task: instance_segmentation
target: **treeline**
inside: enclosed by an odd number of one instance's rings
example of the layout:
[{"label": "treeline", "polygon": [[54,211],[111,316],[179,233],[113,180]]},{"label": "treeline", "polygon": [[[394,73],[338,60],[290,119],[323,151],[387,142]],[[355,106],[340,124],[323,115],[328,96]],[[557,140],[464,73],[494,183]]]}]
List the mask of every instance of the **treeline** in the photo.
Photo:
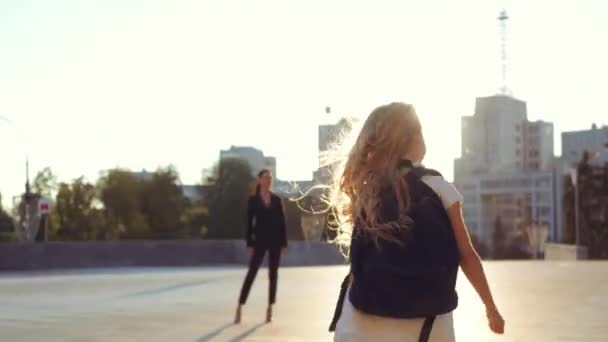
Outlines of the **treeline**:
[{"label": "treeline", "polygon": [[[113,240],[136,239],[239,239],[244,236],[247,199],[256,183],[249,166],[244,160],[223,160],[214,167],[211,177],[202,181],[208,185],[194,187],[195,195],[185,196],[176,170],[172,167],[164,167],[150,173],[137,173],[122,169],[115,169],[105,172],[94,184],[81,177],[70,182],[58,182],[57,178],[48,167],[38,173],[33,182],[33,191],[45,197],[54,199],[54,205],[49,219],[48,240]],[[0,233],[4,238],[13,231],[14,218],[0,207]]]},{"label": "treeline", "polygon": [[[608,259],[608,163],[602,166],[592,165],[590,152],[584,152],[582,159],[577,165],[576,174],[577,180],[575,184],[571,176],[563,177],[564,191],[564,209],[562,213],[564,222],[564,235],[563,242],[573,244],[577,243],[577,228],[579,244],[588,248],[588,256],[592,259]],[[577,223],[577,208],[579,217]]]},{"label": "treeline", "polygon": [[14,221],[10,214],[3,207],[2,195],[0,193],[0,242],[2,241],[9,240],[13,233],[14,227]]}]

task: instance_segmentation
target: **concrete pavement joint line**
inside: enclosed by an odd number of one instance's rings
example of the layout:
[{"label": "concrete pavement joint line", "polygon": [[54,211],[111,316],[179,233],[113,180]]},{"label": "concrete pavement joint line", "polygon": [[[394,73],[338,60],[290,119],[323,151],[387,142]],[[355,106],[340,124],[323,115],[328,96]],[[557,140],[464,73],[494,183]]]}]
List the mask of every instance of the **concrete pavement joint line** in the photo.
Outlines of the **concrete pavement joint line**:
[{"label": "concrete pavement joint line", "polygon": [[0,269],[0,280],[22,280],[26,279],[31,280],[42,280],[46,281],[53,280],[63,280],[69,277],[79,277],[88,276],[86,277],[113,276],[136,275],[155,276],[158,274],[181,274],[198,273],[203,269],[205,272],[221,270],[223,271],[233,269],[237,270],[243,268],[243,265],[227,264],[229,265],[217,265],[194,267],[126,267],[107,268],[103,267],[95,268],[75,268],[36,270],[6,270]]},{"label": "concrete pavement joint line", "polygon": [[210,279],[199,281],[180,284],[175,285],[162,288],[142,291],[129,294],[119,297],[122,298],[133,298],[145,296],[156,295],[179,290],[184,288],[195,287],[215,282],[235,277],[233,276],[225,276],[223,277],[218,277]]}]

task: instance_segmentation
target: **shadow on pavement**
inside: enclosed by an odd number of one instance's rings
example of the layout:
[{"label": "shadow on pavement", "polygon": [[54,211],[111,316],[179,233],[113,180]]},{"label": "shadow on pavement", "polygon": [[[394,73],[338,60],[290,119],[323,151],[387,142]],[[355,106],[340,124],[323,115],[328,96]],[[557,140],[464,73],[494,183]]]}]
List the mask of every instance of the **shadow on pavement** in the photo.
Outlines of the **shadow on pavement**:
[{"label": "shadow on pavement", "polygon": [[252,334],[257,330],[263,326],[267,324],[268,323],[259,323],[241,334],[231,339],[230,342],[238,342],[242,341],[246,338]]},{"label": "shadow on pavement", "polygon": [[210,341],[215,337],[219,335],[225,330],[230,327],[234,325],[233,323],[229,323],[220,327],[201,337],[196,341],[199,342],[203,342]]}]

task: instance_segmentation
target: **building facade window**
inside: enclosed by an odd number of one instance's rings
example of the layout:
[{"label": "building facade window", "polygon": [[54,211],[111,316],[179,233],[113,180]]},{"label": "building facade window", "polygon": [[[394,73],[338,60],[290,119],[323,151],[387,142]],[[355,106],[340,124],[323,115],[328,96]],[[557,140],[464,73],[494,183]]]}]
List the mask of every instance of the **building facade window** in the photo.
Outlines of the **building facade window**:
[{"label": "building facade window", "polygon": [[536,202],[539,203],[549,203],[551,199],[550,193],[548,192],[537,192],[536,195]]},{"label": "building facade window", "polygon": [[463,187],[464,190],[476,190],[477,188],[477,186],[473,184],[465,184]]},{"label": "building facade window", "polygon": [[480,185],[485,188],[494,188],[517,187],[529,187],[532,183],[531,178],[507,178],[503,179],[499,179],[483,180]]},{"label": "building facade window", "polygon": [[535,184],[538,187],[549,187],[551,183],[551,177],[549,176],[543,176],[543,177],[536,179]]}]

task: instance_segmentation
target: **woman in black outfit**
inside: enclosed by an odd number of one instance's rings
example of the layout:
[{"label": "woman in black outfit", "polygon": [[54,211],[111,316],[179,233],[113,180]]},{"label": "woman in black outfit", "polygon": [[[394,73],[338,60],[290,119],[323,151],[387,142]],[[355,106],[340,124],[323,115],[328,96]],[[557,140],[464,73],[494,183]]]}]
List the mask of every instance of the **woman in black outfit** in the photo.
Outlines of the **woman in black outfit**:
[{"label": "woman in black outfit", "polygon": [[235,324],[241,323],[241,307],[245,304],[252,285],[265,254],[268,250],[269,258],[269,303],[265,320],[269,323],[272,319],[272,305],[275,303],[278,277],[278,270],[281,253],[285,252],[287,248],[286,225],[281,199],[270,191],[273,176],[269,170],[265,169],[258,173],[258,182],[255,195],[250,197],[248,203],[248,210],[246,239],[248,252],[251,257],[248,271],[242,287],[235,317]]}]

